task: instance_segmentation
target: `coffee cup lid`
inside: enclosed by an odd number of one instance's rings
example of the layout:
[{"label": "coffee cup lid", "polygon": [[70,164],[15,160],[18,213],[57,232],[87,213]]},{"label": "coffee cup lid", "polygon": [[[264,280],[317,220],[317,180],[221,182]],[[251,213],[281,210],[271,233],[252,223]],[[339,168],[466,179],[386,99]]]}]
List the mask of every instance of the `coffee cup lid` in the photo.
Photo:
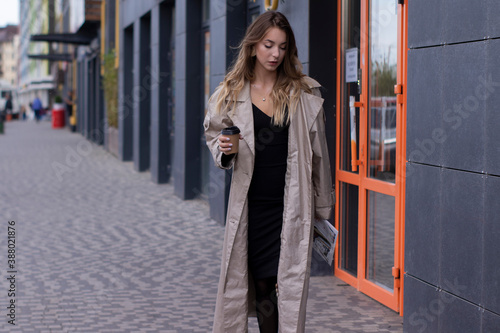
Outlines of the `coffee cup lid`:
[{"label": "coffee cup lid", "polygon": [[236,126],[232,126],[230,127],[224,128],[221,133],[223,135],[231,135],[238,134],[240,133],[240,129]]}]

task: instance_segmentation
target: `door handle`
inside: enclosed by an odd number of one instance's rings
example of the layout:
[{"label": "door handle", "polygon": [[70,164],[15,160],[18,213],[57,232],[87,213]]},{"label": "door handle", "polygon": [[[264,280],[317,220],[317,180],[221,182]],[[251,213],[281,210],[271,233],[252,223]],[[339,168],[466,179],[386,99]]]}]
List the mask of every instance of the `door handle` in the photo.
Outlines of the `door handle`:
[{"label": "door handle", "polygon": [[[358,171],[358,165],[362,165],[362,159],[357,159],[357,141],[355,109],[363,107],[363,102],[359,101],[355,101],[355,96],[350,96],[350,118],[351,126],[350,130],[351,152],[351,171],[354,172]],[[361,146],[360,149],[361,156],[363,156],[363,146]]]}]

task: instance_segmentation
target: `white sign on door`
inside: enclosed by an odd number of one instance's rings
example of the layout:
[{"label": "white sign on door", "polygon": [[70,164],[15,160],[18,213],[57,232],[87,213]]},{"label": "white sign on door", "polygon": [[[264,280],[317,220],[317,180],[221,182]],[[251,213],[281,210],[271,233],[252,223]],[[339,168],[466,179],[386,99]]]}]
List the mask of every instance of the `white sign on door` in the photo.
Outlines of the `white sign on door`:
[{"label": "white sign on door", "polygon": [[358,80],[358,49],[356,48],[350,48],[345,51],[345,58],[346,66],[345,70],[346,76],[345,81],[346,79],[346,83],[353,82],[357,82]]}]

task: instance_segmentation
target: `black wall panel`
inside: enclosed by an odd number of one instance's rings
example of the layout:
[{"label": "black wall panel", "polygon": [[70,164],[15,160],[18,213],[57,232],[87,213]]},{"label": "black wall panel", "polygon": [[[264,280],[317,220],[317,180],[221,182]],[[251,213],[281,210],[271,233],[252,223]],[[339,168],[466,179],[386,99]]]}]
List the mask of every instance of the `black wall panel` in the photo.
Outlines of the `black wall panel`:
[{"label": "black wall panel", "polygon": [[406,155],[408,161],[437,165],[441,164],[442,142],[441,135],[435,130],[441,128],[442,117],[441,113],[442,107],[442,65],[441,48],[429,48],[427,49],[410,50],[408,54],[408,60],[409,66],[408,70],[407,127],[407,151]]},{"label": "black wall panel", "polygon": [[480,84],[479,76],[484,74],[486,67],[484,62],[477,59],[486,59],[486,42],[477,42],[439,47],[442,52],[443,62],[443,109],[441,110],[445,138],[443,145],[442,165],[453,168],[478,172],[482,172],[484,168],[484,157],[485,135],[484,129],[485,101],[476,97],[478,88]]},{"label": "black wall panel", "polygon": [[424,332],[429,333],[434,332],[438,332],[438,312],[433,309],[437,305],[439,298],[438,290],[433,286],[428,284],[409,275],[405,275],[404,308],[403,329],[405,333],[420,333]]},{"label": "black wall panel", "polygon": [[[485,150],[485,172],[500,176],[500,87],[500,39],[487,41],[486,70],[478,79],[481,82],[478,89],[486,101],[485,122],[485,131],[486,135]],[[500,23],[500,17],[496,20]],[[499,7],[498,13],[500,13]]]},{"label": "black wall panel", "polygon": [[486,34],[487,32],[486,38],[496,38],[500,37],[500,21],[499,17],[500,9],[500,1],[496,0],[485,0],[486,4],[487,12],[487,25]]},{"label": "black wall panel", "polygon": [[483,0],[479,1],[461,0],[444,0],[440,1],[430,0],[419,0],[417,1],[408,1],[409,11],[408,26],[408,44],[410,48],[414,48],[447,44],[475,41],[491,38],[495,38],[500,36],[500,21],[497,14],[500,13],[500,2],[497,0]]},{"label": "black wall panel", "polygon": [[[484,246],[484,251],[483,267],[484,272],[482,293],[483,297],[482,301],[486,309],[488,309],[500,315],[500,247],[499,243],[500,239],[500,177],[493,177],[489,176],[485,178],[485,193]],[[500,324],[498,327],[500,332]]]},{"label": "black wall panel", "polygon": [[[493,314],[483,310],[477,306],[465,300],[416,278],[410,275],[405,275],[405,292],[404,297],[405,307],[403,328],[405,333],[424,333],[487,332],[489,333],[498,332],[498,325],[495,329],[495,324],[498,323],[498,318]],[[457,290],[466,288],[455,281],[449,283],[449,289]],[[481,321],[484,324],[481,331]]]},{"label": "black wall panel", "polygon": [[[406,272],[435,285],[439,284],[440,222],[441,218],[440,208],[441,178],[442,172],[440,168],[416,164],[408,164],[407,168],[406,199],[405,258],[405,268]],[[422,179],[426,180],[424,183]]]},{"label": "black wall panel", "polygon": [[482,314],[482,318],[481,333],[494,333],[499,332],[500,328],[500,315],[486,311]]},{"label": "black wall panel", "polygon": [[120,103],[119,132],[120,138],[120,149],[121,159],[124,161],[128,161],[133,160],[133,121],[134,119],[133,114],[134,110],[133,97],[133,90],[134,82],[133,78],[134,58],[134,25],[131,25],[127,28],[122,30],[123,40],[121,73],[122,82],[122,87]]},{"label": "black wall panel", "polygon": [[407,129],[407,161],[450,167],[456,169],[495,174],[500,174],[500,149],[496,144],[500,139],[500,113],[497,108],[500,103],[500,69],[495,58],[500,53],[500,39],[478,42],[411,50],[409,51]]},{"label": "black wall panel", "polygon": [[[482,245],[484,197],[484,183],[482,175],[453,170],[443,169],[441,206],[442,218],[440,231],[442,244],[440,256],[441,260],[440,285],[443,289],[477,304],[481,304],[482,272],[483,267],[482,254]],[[466,287],[455,291],[446,289],[446,284],[456,282]]]},{"label": "black wall panel", "polygon": [[443,43],[454,43],[477,40],[482,40],[486,35],[487,26],[485,23],[487,20],[487,5],[486,1],[454,0],[440,0],[445,5],[441,8],[445,10],[441,13],[441,17],[444,17],[444,28]]},{"label": "black wall panel", "polygon": [[[472,304],[467,301],[442,291],[439,291],[439,298],[435,305],[431,307],[431,311],[438,313],[438,329],[437,333],[441,333],[448,332],[452,333],[480,332],[481,318],[481,313],[480,308]],[[454,288],[461,288],[461,284],[454,284]]]},{"label": "black wall panel", "polygon": [[408,46],[411,48],[433,45],[439,45],[442,43],[444,32],[444,1],[426,0],[419,0],[417,1],[408,1]]}]

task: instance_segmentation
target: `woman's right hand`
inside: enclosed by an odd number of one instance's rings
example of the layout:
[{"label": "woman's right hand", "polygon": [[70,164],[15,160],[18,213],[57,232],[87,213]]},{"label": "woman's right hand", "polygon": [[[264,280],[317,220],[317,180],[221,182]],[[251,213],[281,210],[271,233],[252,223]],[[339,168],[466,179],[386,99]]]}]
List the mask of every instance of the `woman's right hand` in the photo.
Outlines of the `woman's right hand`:
[{"label": "woman's right hand", "polygon": [[[219,146],[219,150],[222,152],[226,155],[228,155],[232,154],[231,149],[232,145],[233,144],[229,142],[230,138],[222,135],[220,135],[218,141]],[[242,136],[240,133],[239,138],[240,140],[244,138]]]}]

